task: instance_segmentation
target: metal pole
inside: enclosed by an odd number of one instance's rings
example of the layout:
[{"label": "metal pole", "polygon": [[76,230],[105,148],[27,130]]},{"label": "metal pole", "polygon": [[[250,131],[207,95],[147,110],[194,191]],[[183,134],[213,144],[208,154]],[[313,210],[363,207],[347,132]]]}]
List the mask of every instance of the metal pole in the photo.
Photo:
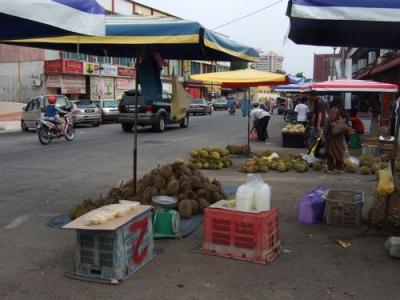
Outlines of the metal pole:
[{"label": "metal pole", "polygon": [[333,47],[333,56],[331,70],[331,80],[334,80],[335,68],[335,57],[336,47]]},{"label": "metal pole", "polygon": [[134,138],[133,159],[133,195],[136,196],[137,194],[137,190],[136,192],[137,186],[137,152],[138,154],[137,147],[137,138],[138,134],[137,130],[138,112],[139,95],[138,86],[138,59],[136,56],[135,65],[135,103],[134,124]]},{"label": "metal pole", "polygon": [[250,86],[248,89],[248,97],[247,112],[248,126],[247,137],[248,153],[247,155],[250,156]]}]

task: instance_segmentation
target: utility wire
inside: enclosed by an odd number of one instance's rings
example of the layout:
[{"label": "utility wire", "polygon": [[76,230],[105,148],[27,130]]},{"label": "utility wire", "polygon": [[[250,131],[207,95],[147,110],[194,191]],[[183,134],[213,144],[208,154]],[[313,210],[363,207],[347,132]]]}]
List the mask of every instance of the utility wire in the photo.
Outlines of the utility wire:
[{"label": "utility wire", "polygon": [[256,14],[260,12],[270,8],[278,4],[284,0],[279,0],[275,2],[257,10],[243,16],[236,19],[230,21],[214,28],[212,29],[215,30],[225,26],[236,22],[244,19],[248,17]]}]

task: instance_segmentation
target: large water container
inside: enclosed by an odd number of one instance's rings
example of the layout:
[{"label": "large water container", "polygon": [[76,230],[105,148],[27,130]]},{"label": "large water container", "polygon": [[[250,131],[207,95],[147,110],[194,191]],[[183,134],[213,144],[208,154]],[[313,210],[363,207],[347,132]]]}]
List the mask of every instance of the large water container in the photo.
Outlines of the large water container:
[{"label": "large water container", "polygon": [[251,185],[247,184],[244,184],[238,187],[236,194],[236,210],[243,211],[247,212],[253,210],[255,206],[254,201],[254,196],[255,194],[254,189]]},{"label": "large water container", "polygon": [[268,184],[264,183],[255,191],[255,207],[257,211],[269,211],[270,209],[271,187]]}]

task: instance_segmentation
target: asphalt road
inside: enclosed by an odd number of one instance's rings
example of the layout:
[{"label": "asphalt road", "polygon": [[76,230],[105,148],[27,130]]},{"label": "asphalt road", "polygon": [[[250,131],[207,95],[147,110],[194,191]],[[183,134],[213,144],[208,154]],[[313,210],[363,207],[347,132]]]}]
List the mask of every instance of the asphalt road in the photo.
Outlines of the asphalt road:
[{"label": "asphalt road", "polygon": [[[106,192],[120,181],[132,178],[132,157],[133,133],[123,133],[116,123],[97,128],[85,127],[78,128],[76,138],[72,143],[59,139],[46,146],[40,145],[35,133],[0,134],[0,299],[247,299],[376,299],[383,296],[387,299],[398,299],[399,262],[388,257],[383,248],[383,239],[376,235],[360,238],[355,237],[363,228],[345,229],[320,225],[305,226],[297,224],[296,217],[297,202],[305,192],[320,184],[331,187],[363,190],[370,205],[374,191],[373,177],[356,175],[330,176],[315,172],[310,172],[301,177],[296,173],[279,174],[273,171],[263,176],[272,187],[274,204],[280,208],[281,228],[285,252],[271,265],[259,265],[198,254],[202,239],[201,228],[185,239],[156,241],[156,257],[132,277],[116,287],[76,281],[66,278],[63,274],[74,270],[75,232],[48,228],[46,222],[54,216],[67,211],[73,204]],[[192,116],[190,128],[180,129],[175,126],[162,133],[155,133],[147,129],[140,129],[139,140],[139,176],[161,164],[171,162],[178,156],[185,159],[191,149],[206,145],[223,147],[230,143],[246,143],[247,120],[238,115],[229,117],[226,112],[217,112],[210,116]],[[245,174],[237,172],[237,168],[205,172],[210,178],[215,177],[226,183],[239,184],[245,180]],[[254,146],[260,149],[279,147],[282,118],[275,115],[270,124],[271,145],[259,144]],[[336,238],[347,239],[353,244],[349,249],[341,248],[334,243]],[[240,165],[239,159],[235,159],[236,166]]]}]

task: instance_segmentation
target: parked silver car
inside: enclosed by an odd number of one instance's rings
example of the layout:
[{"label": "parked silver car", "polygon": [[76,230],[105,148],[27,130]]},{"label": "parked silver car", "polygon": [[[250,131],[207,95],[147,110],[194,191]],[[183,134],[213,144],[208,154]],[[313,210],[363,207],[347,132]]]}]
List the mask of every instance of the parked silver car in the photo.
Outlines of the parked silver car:
[{"label": "parked silver car", "polygon": [[90,124],[95,127],[98,127],[101,123],[101,119],[102,121],[100,110],[93,101],[89,100],[75,100],[71,101],[72,105],[72,118],[74,126],[81,124]]},{"label": "parked silver car", "polygon": [[[30,129],[35,129],[41,116],[45,111],[48,103],[47,100],[50,95],[40,96],[35,98],[28,102],[27,106],[24,107],[21,117],[21,128],[23,131],[27,131]],[[65,111],[69,110],[73,106],[65,95],[53,95],[57,97],[56,106]]]},{"label": "parked silver car", "polygon": [[100,108],[100,112],[102,117],[102,122],[118,122],[118,110],[119,100],[111,99],[104,99],[102,100],[96,101],[95,104]]},{"label": "parked silver car", "polygon": [[194,115],[197,114],[204,114],[204,115],[208,114],[212,114],[212,109],[209,104],[205,99],[193,99],[190,105],[189,112],[190,113]]}]

